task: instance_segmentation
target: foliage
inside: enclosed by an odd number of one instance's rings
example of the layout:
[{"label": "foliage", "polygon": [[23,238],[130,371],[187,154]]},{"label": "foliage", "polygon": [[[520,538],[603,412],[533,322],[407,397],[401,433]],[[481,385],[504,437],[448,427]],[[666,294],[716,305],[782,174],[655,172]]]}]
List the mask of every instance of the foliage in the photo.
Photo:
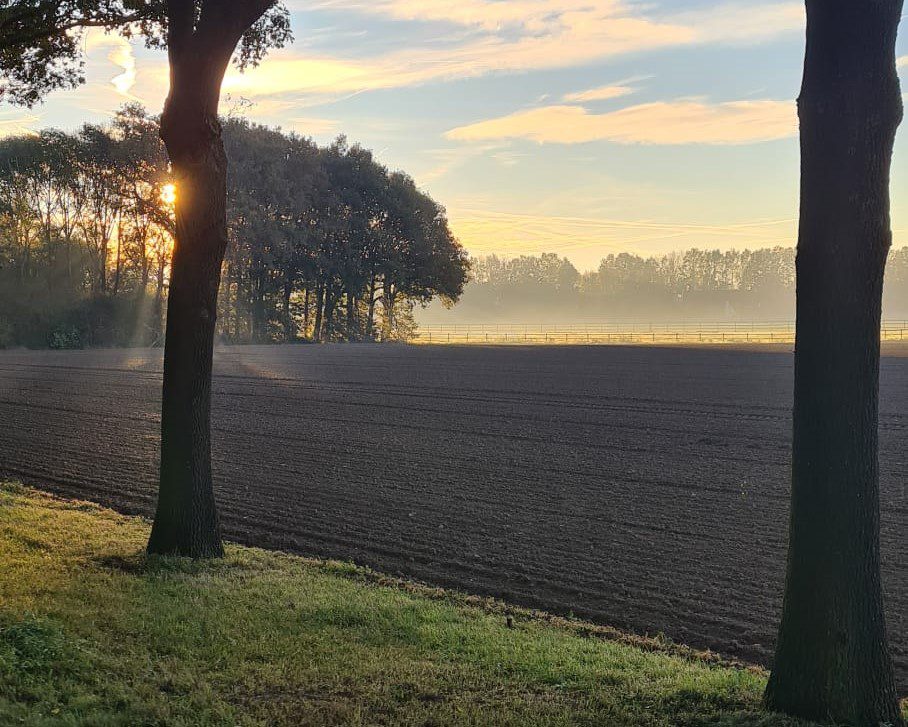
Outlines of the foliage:
[{"label": "foliage", "polygon": [[292,340],[299,336],[321,340],[362,340],[406,338],[407,312],[414,302],[425,304],[437,296],[450,303],[457,300],[462,292],[468,268],[466,254],[450,233],[443,207],[417,189],[412,179],[400,172],[391,173],[374,160],[371,152],[342,138],[321,150],[309,140],[234,119],[225,124],[225,138],[231,172],[229,189],[231,233],[222,292],[221,332],[229,340]]},{"label": "foliage", "polygon": [[[224,4],[240,4],[241,0],[228,3],[222,0],[214,6],[201,0],[187,0],[181,3],[169,3],[165,0],[18,0],[0,8],[0,75],[5,83],[0,89],[0,100],[32,106],[55,89],[72,88],[84,83],[83,67],[84,35],[87,29],[98,28],[126,37],[141,36],[148,47],[167,48],[169,13],[177,6],[187,6],[194,19],[193,28],[198,34],[214,24],[218,15],[225,12]],[[266,0],[246,3],[255,18],[260,6],[265,12],[243,35],[234,59],[240,69],[260,62],[268,49],[282,47],[292,39],[288,11],[282,3]]]},{"label": "foliage", "polygon": [[[425,304],[437,295],[450,304],[461,294],[468,270],[465,253],[449,231],[443,210],[401,172],[390,173],[365,150],[342,139],[322,150],[308,139],[234,119],[225,123],[224,135],[229,157],[229,244],[222,279],[219,331],[226,340],[243,341],[405,338],[412,332],[412,303]],[[168,198],[170,175],[156,120],[135,104],[124,107],[109,127],[86,125],[73,135],[56,131],[0,140],[0,306],[10,331],[0,337],[0,345],[59,346],[160,344],[168,279],[173,220]]]},{"label": "foliage", "polygon": [[8,343],[60,347],[154,343],[160,336],[172,221],[161,194],[168,180],[167,161],[155,125],[138,106],[126,106],[109,127],[86,125],[73,134],[50,130],[37,135],[0,139],[0,308],[10,330]]},{"label": "foliage", "polygon": [[314,561],[231,545],[224,561],[207,562],[143,557],[147,524],[88,504],[57,500],[17,486],[0,489],[0,723],[48,725],[291,725],[306,724],[703,725],[795,727],[806,724],[758,711],[765,675],[755,670],[734,669],[664,652],[585,636],[570,622],[549,622],[512,608],[513,628],[507,628],[501,605],[382,578],[349,565]]}]

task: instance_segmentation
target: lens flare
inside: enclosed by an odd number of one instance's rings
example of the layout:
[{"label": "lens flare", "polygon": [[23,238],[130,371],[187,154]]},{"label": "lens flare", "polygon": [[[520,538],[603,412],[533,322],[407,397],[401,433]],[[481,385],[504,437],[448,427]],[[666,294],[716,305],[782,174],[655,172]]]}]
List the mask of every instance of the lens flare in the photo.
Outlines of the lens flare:
[{"label": "lens flare", "polygon": [[161,188],[160,198],[167,206],[174,206],[176,199],[176,188],[174,184],[168,183]]}]

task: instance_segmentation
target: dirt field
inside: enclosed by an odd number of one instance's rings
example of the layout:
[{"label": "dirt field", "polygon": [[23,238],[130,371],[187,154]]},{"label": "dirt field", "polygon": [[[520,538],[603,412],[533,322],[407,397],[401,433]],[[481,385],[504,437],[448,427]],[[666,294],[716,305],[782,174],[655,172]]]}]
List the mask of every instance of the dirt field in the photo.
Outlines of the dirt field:
[{"label": "dirt field", "polygon": [[[216,480],[226,536],[244,543],[349,559],[387,571],[588,618],[765,663],[770,654],[779,611],[785,557],[792,357],[785,351],[611,347],[415,347],[349,346],[224,348],[217,354],[214,411]],[[0,473],[135,513],[152,513],[157,461],[160,355],[159,351],[35,352],[0,352]],[[883,549],[889,625],[901,693],[908,694],[908,493],[906,477],[908,411],[908,357],[884,357],[882,415]]]}]

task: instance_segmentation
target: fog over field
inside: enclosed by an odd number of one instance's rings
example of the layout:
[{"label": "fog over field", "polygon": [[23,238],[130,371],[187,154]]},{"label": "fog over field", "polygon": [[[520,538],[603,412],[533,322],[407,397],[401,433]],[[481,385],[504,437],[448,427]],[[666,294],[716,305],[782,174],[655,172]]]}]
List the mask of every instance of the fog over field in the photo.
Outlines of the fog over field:
[{"label": "fog over field", "polygon": [[[423,325],[470,324],[574,324],[616,322],[657,323],[794,321],[795,310],[795,250],[791,246],[740,250],[689,249],[665,255],[645,257],[629,253],[606,256],[594,270],[580,270],[567,258],[553,254],[511,257],[490,256],[473,258],[470,279],[458,304],[452,308],[434,300],[427,308],[416,308],[416,320]],[[893,249],[887,266],[883,316],[891,321],[908,319],[908,247]]]}]

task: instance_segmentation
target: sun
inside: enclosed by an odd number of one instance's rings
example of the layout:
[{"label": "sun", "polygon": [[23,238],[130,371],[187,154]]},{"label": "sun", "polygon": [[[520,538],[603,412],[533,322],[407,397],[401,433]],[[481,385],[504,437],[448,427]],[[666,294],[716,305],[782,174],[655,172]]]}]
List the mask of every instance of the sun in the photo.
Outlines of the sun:
[{"label": "sun", "polygon": [[161,200],[168,206],[173,206],[176,200],[176,187],[173,183],[169,183],[162,186],[160,196]]}]

